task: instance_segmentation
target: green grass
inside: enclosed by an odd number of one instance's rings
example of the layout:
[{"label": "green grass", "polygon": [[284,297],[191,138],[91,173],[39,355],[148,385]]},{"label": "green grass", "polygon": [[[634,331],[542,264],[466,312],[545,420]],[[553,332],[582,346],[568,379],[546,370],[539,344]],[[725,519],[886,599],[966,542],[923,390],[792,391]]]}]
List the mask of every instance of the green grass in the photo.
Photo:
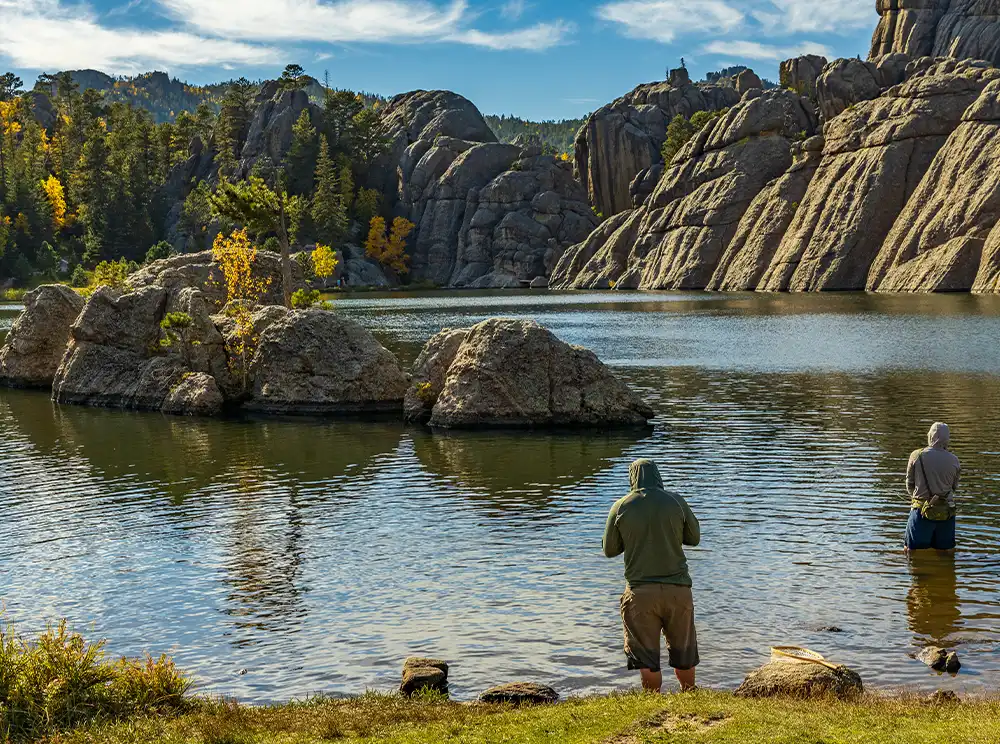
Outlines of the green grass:
[{"label": "green grass", "polygon": [[659,696],[634,693],[570,700],[556,705],[525,709],[453,703],[431,698],[409,701],[394,695],[369,695],[345,701],[323,700],[257,708],[222,702],[200,702],[193,711],[171,717],[152,717],[76,730],[49,740],[63,744],[121,744],[162,742],[168,744],[317,744],[328,742],[379,744],[455,743],[461,744],[725,744],[992,744],[1000,739],[1000,703],[994,700],[935,705],[912,698],[885,699],[871,696],[855,702],[738,699],[728,693],[702,691],[692,694]]}]

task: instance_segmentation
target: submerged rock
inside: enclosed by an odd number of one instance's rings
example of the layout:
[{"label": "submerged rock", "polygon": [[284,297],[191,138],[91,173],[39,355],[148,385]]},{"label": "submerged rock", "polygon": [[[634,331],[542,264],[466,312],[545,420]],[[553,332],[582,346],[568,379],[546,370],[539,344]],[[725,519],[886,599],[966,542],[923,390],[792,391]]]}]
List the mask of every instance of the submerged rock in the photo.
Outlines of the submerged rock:
[{"label": "submerged rock", "polygon": [[957,674],[960,670],[962,666],[957,653],[941,648],[932,646],[921,650],[917,655],[917,659],[925,664],[932,669],[939,672],[953,674]]},{"label": "submerged rock", "polygon": [[251,410],[282,414],[337,414],[382,411],[398,411],[401,407],[409,381],[395,356],[381,345],[371,333],[356,323],[335,313],[317,309],[290,312],[270,323],[261,334],[250,368],[254,388],[246,407]]},{"label": "submerged rock", "polygon": [[849,698],[863,693],[863,684],[860,675],[845,666],[830,667],[815,663],[780,660],[771,662],[751,672],[737,690],[735,695],[745,697],[771,697],[784,696],[800,698],[811,698],[831,695],[841,698]]},{"label": "submerged rock", "polygon": [[47,388],[51,386],[64,354],[70,337],[70,329],[84,307],[84,300],[71,289],[62,285],[43,285],[25,295],[23,311],[14,322],[0,351],[0,384],[13,387]]},{"label": "submerged rock", "polygon": [[[443,428],[601,426],[642,425],[654,416],[652,409],[618,378],[590,351],[564,343],[536,322],[507,319],[490,319],[471,328],[459,346],[449,367],[442,389],[433,404],[429,425]],[[444,340],[438,339],[435,346],[444,347]]]},{"label": "submerged rock", "polygon": [[402,672],[402,678],[399,692],[408,697],[421,690],[429,689],[447,695],[449,690],[448,685],[448,679],[449,665],[444,661],[433,659],[411,657],[406,660]]},{"label": "submerged rock", "polygon": [[479,697],[480,702],[497,704],[506,703],[517,705],[527,705],[550,704],[557,702],[559,698],[558,694],[552,687],[530,682],[516,682],[493,687],[483,692]]}]

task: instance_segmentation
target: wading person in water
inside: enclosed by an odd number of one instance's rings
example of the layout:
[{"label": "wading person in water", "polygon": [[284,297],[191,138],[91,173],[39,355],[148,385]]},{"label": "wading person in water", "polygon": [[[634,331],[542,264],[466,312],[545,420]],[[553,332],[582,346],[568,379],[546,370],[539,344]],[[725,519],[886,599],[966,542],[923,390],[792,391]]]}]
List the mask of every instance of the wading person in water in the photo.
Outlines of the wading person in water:
[{"label": "wading person in water", "polygon": [[960,466],[958,458],[947,449],[950,439],[950,429],[945,423],[934,423],[928,434],[928,447],[913,452],[909,459],[906,477],[907,492],[911,499],[911,509],[905,537],[906,552],[925,549],[954,550],[956,543],[956,513],[954,497],[959,482]]},{"label": "wading person in water", "polygon": [[688,505],[680,495],[665,490],[656,465],[648,460],[638,460],[630,466],[631,492],[612,506],[606,525],[603,545],[605,556],[612,558],[624,553],[626,588],[620,602],[628,668],[640,670],[643,688],[659,692],[662,684],[660,644],[661,633],[667,638],[669,661],[683,690],[695,688],[695,668],[699,662],[690,576],[683,546],[697,546],[701,540],[699,523]]}]

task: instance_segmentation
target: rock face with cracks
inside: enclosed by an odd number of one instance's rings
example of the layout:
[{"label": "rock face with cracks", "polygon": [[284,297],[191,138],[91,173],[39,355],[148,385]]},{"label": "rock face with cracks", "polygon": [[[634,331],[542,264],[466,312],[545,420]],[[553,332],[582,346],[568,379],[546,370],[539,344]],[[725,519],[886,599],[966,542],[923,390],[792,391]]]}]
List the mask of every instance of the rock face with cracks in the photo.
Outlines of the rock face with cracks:
[{"label": "rock face with cracks", "polygon": [[793,165],[793,145],[815,133],[817,122],[811,102],[788,90],[753,90],[723,116],[705,125],[675,157],[652,194],[641,208],[623,213],[605,223],[583,243],[566,250],[549,284],[555,288],[704,289],[708,285],[725,251],[736,235],[742,218],[760,192]]},{"label": "rock face with cracks", "polygon": [[667,126],[675,116],[680,115],[688,119],[699,111],[717,111],[737,104],[740,96],[735,87],[692,83],[686,70],[673,70],[669,81],[640,85],[631,92],[591,114],[577,135],[575,145],[576,169],[586,191],[591,205],[606,218],[632,208],[633,202],[630,186],[637,175],[649,168],[663,162],[660,152],[666,137]]},{"label": "rock face with cracks", "polygon": [[50,387],[61,362],[70,336],[70,328],[83,309],[84,300],[69,288],[62,285],[44,285],[26,294],[24,310],[15,321],[7,335],[6,342],[0,350],[0,385],[15,387],[40,388]]},{"label": "rock face with cracks", "polygon": [[876,6],[881,18],[874,34],[870,54],[872,58],[893,53],[903,53],[913,57],[928,56],[986,60],[995,65],[1000,64],[1000,4],[995,0],[877,0]]},{"label": "rock face with cracks", "polygon": [[[492,318],[471,328],[459,346],[449,367],[440,393],[433,402],[429,425],[444,428],[626,426],[643,425],[653,417],[653,411],[588,350],[564,343],[536,322]],[[434,348],[443,348],[445,344],[439,341]],[[423,405],[431,403],[429,395]]]},{"label": "rock face with cracks", "polygon": [[860,290],[866,286],[869,270],[894,224],[929,169],[935,156],[961,121],[964,113],[992,79],[1000,78],[1000,72],[981,63],[944,60],[927,67],[879,97],[853,106],[826,124],[822,158],[798,210],[758,288],[770,291]]}]

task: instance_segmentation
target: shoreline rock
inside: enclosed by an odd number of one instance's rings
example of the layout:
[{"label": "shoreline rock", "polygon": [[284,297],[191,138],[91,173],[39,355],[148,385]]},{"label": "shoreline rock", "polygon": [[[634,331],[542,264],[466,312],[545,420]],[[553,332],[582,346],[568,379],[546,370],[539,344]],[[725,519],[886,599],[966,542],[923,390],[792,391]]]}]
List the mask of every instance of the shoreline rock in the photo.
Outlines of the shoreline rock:
[{"label": "shoreline rock", "polygon": [[735,696],[752,698],[785,696],[806,699],[831,695],[843,699],[855,697],[863,693],[863,682],[858,673],[842,665],[831,668],[821,664],[784,660],[770,662],[750,672],[735,692]]},{"label": "shoreline rock", "polygon": [[556,703],[559,699],[558,693],[551,687],[537,683],[525,682],[516,682],[496,686],[487,690],[480,694],[479,701],[483,703],[495,704],[530,705],[540,705]]},{"label": "shoreline rock", "polygon": [[83,309],[85,302],[76,292],[62,285],[43,285],[28,293],[24,299],[24,309],[14,322],[7,335],[5,344],[0,350],[0,385],[11,387],[36,388],[50,388],[64,356],[71,332],[71,327]]}]

